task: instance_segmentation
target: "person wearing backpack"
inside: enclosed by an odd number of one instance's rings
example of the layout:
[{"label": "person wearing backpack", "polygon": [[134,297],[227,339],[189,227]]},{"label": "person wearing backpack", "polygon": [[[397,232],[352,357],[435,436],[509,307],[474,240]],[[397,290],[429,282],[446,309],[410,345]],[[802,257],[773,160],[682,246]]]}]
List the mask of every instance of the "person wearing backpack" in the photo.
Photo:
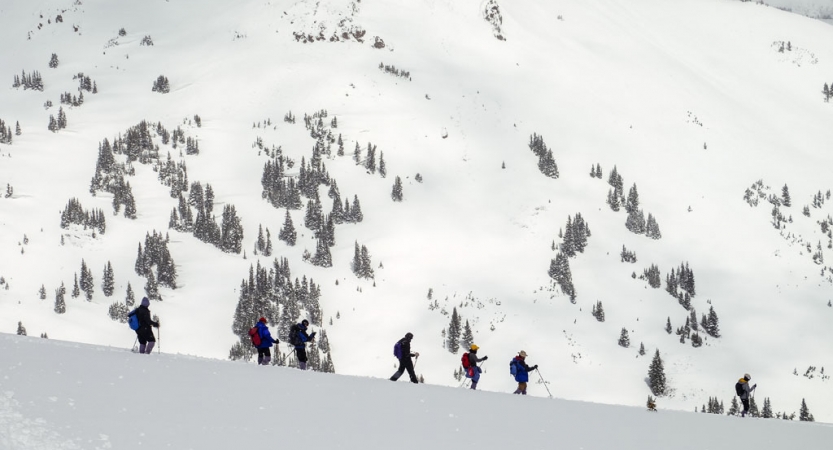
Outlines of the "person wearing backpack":
[{"label": "person wearing backpack", "polygon": [[751,380],[751,376],[747,373],[736,383],[736,392],[741,400],[744,408],[741,413],[741,417],[745,417],[748,412],[750,408],[749,397],[752,392],[756,388],[757,384],[749,386],[749,381]]},{"label": "person wearing backpack", "polygon": [[522,350],[510,363],[510,374],[514,376],[516,382],[518,382],[518,387],[514,393],[515,394],[527,395],[526,391],[528,380],[528,372],[538,369],[537,365],[531,367],[527,365],[525,358],[527,357],[527,353]]},{"label": "person wearing backpack", "polygon": [[476,344],[471,344],[470,351],[464,354],[461,361],[464,369],[466,378],[470,378],[472,380],[471,387],[472,390],[476,390],[477,385],[479,381],[482,370],[477,364],[479,362],[488,360],[488,356],[484,356],[483,358],[478,358],[476,354],[479,348]]},{"label": "person wearing backpack", "polygon": [[271,360],[271,353],[270,349],[273,344],[279,344],[278,340],[273,338],[267,326],[267,320],[265,317],[261,317],[254,327],[254,335],[250,330],[250,335],[252,335],[252,339],[253,345],[258,349],[258,365],[268,365]]},{"label": "person wearing backpack", "polygon": [[135,315],[138,320],[139,324],[136,332],[139,343],[139,353],[146,354],[150,354],[154,347],[156,340],[151,327],[159,328],[160,326],[159,322],[152,320],[149,308],[150,301],[146,296],[141,300],[141,304],[135,311]]},{"label": "person wearing backpack", "polygon": [[413,357],[418,358],[419,354],[418,352],[411,352],[411,342],[413,338],[413,334],[409,332],[394,345],[394,356],[399,359],[399,368],[390,379],[392,381],[397,381],[407,369],[411,382],[415,384],[419,382],[415,374],[414,365],[411,359]]},{"label": "person wearing backpack", "polygon": [[309,325],[309,321],[305,319],[299,323],[292,326],[290,330],[290,344],[294,346],[295,353],[299,363],[299,368],[302,370],[306,370],[307,363],[308,359],[306,353],[306,342],[314,342],[316,331],[309,334],[306,331]]}]

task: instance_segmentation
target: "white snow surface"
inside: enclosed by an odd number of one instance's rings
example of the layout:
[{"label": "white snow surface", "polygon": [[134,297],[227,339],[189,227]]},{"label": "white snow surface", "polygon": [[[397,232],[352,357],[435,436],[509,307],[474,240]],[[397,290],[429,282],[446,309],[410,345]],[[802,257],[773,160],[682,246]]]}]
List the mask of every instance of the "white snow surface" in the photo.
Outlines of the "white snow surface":
[{"label": "white snow surface", "polygon": [[[833,189],[832,104],[822,101],[821,86],[833,83],[833,28],[816,20],[748,2],[721,0],[501,0],[503,42],[495,38],[480,0],[245,1],[123,0],[2,0],[0,9],[0,119],[23,130],[11,145],[0,144],[0,195],[8,182],[15,191],[0,206],[0,331],[14,333],[21,321],[29,335],[114,348],[64,344],[51,356],[50,344],[4,338],[2,391],[15,393],[0,400],[6,426],[42,432],[41,439],[82,448],[101,433],[126,444],[169,442],[182,424],[181,446],[263,437],[270,420],[252,422],[241,412],[262,407],[278,421],[277,431],[300,437],[339,435],[417,447],[439,436],[461,445],[470,440],[515,446],[513,434],[585,448],[634,447],[656,428],[678,448],[704,448],[708,427],[721,430],[713,448],[750,439],[811,439],[829,428],[748,420],[749,433],[737,433],[732,419],[668,412],[698,409],[715,395],[728,407],[736,380],[747,371],[758,385],[758,408],[768,396],[776,412],[797,412],[803,397],[817,421],[833,422],[833,381],[807,369],[833,369],[832,253],[818,223],[833,213],[830,200],[802,215],[816,193]],[[240,284],[256,261],[269,268],[273,259],[251,254],[259,224],[270,229],[276,256],[289,258],[293,276],[313,278],[322,288],[322,307],[337,374],[385,378],[395,369],[390,347],[407,331],[415,333],[414,350],[421,352],[417,370],[431,386],[411,386],[164,355],[142,361],[120,350],[133,344],[134,333],[106,315],[110,303],[123,300],[128,281],[140,300],[145,282],[133,270],[137,246],[151,230],[166,232],[174,201],[149,166],[137,164],[131,183],[140,217],[111,216],[111,195],[88,193],[99,144],[144,120],[183,130],[200,142],[201,154],[187,157],[158,141],[162,153],[187,162],[189,180],[213,185],[217,212],[233,203],[243,221],[246,255],[227,254],[184,233],[169,232],[180,285],[150,307],[164,322],[160,342],[165,353],[224,359],[237,337],[230,331]],[[260,174],[268,157],[252,145],[258,137],[299,162],[314,146],[301,118],[323,108],[338,119],[346,155],[324,160],[343,197],[359,195],[366,220],[337,226],[332,269],[303,262],[303,250],[316,251],[312,233],[303,227],[303,210],[291,212],[300,239],[294,248],[276,240],[285,214],[261,198]],[[521,349],[527,350],[557,398],[633,406],[629,408],[448,390],[461,356],[444,350],[441,334],[454,307],[471,325],[482,355],[490,356],[479,388],[504,393],[514,389],[506,364]],[[693,304],[699,317],[713,305],[720,318],[722,336],[696,348],[663,330],[667,319],[680,328],[689,314],[667,293],[631,277],[656,263],[664,276],[688,261],[698,282]],[[579,211],[592,231],[588,248],[569,262],[579,298],[572,305],[546,275],[560,228]],[[664,237],[657,241],[627,231],[624,214],[606,207],[607,176],[615,164],[627,188],[637,183],[642,207],[656,217]],[[60,212],[72,196],[107,213],[107,233],[93,238],[88,230],[59,228]],[[772,205],[748,206],[743,192],[759,179],[776,196],[787,183],[794,205],[780,211],[793,219],[779,231],[770,224]],[[76,93],[78,72],[91,76],[100,90],[77,108],[66,108],[69,127],[54,134],[46,129],[62,92]],[[661,414],[642,418],[648,364],[659,348],[672,392],[658,401]],[[63,282],[69,290],[83,258],[92,270],[97,287],[92,302],[67,296],[67,314],[53,313],[54,292]],[[527,144],[532,133],[544,135],[562,174],[556,181],[542,175]],[[370,142],[383,152],[389,176],[372,175],[352,163],[352,148]],[[325,34],[352,24],[368,31],[364,41],[296,43],[293,32]],[[349,270],[355,242],[369,247],[376,280],[358,280]],[[332,408],[305,408],[307,417],[328,417],[322,422],[287,418],[287,404],[338,400]],[[11,89],[12,77],[36,69],[44,76],[44,92]],[[100,290],[101,271],[109,260],[115,270],[116,294],[108,299]],[[403,178],[405,200],[394,204],[389,196],[395,175]],[[411,81],[379,71],[380,61],[411,72]],[[171,79],[170,94],[150,92],[159,74]],[[589,313],[596,301],[603,301],[607,320],[600,324]],[[622,245],[638,254],[636,265],[620,262]],[[622,327],[630,331],[631,348],[616,345]],[[602,181],[587,175],[596,162],[604,169]],[[14,371],[18,364],[35,367],[22,380]],[[825,265],[812,262],[817,243],[823,249]],[[53,52],[61,59],[57,69],[46,66]],[[202,128],[186,122],[195,114],[202,116]],[[780,41],[790,41],[792,52],[778,52]],[[374,35],[384,39],[386,48],[373,49]],[[428,289],[441,308],[429,310]],[[152,36],[154,46],[139,45],[144,35]],[[299,123],[281,121],[292,110]],[[331,203],[321,188],[325,212]],[[53,397],[54,409],[39,407]],[[252,127],[270,118],[271,127]],[[538,385],[531,395],[547,396]]]},{"label": "white snow surface", "polygon": [[225,449],[262,446],[267,439],[311,449],[460,448],[606,449],[735,449],[820,448],[833,437],[833,425],[720,416],[673,411],[649,412],[641,408],[483,392],[428,385],[319,373],[166,354],[140,355],[122,349],[0,334],[0,350],[5,357],[0,369],[0,448],[7,449]]}]

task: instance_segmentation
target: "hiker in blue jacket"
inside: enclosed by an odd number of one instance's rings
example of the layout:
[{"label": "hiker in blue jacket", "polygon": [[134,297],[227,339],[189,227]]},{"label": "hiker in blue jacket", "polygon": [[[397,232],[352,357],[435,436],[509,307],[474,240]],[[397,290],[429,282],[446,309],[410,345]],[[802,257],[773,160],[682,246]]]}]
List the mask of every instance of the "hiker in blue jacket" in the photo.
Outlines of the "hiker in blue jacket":
[{"label": "hiker in blue jacket", "polygon": [[258,354],[258,364],[263,365],[268,365],[271,360],[271,353],[270,349],[274,343],[278,345],[279,341],[271,336],[270,332],[267,326],[267,320],[265,317],[261,317],[255,326],[260,337],[260,345],[257,346]]},{"label": "hiker in blue jacket", "polygon": [[394,356],[399,359],[399,368],[390,379],[392,381],[397,381],[407,369],[411,383],[419,383],[419,381],[415,374],[414,364],[411,358],[414,357],[418,358],[419,354],[418,352],[411,352],[410,344],[414,334],[408,332],[403,338],[398,341],[394,348]]},{"label": "hiker in blue jacket", "polygon": [[514,375],[515,381],[518,382],[518,387],[514,393],[517,394],[527,395],[526,391],[528,380],[528,372],[538,369],[537,365],[531,367],[524,361],[528,354],[522,350],[510,363],[510,370]]},{"label": "hiker in blue jacket", "polygon": [[309,321],[305,319],[300,323],[296,324],[291,327],[290,334],[290,342],[293,346],[299,363],[299,368],[305,371],[307,367],[306,342],[314,342],[316,331],[309,334],[306,332],[309,325]]},{"label": "hiker in blue jacket", "polygon": [[139,322],[139,326],[136,332],[139,343],[139,353],[146,354],[150,354],[154,347],[156,340],[151,327],[159,328],[159,322],[152,320],[149,308],[150,302],[148,298],[144,297],[141,302],[141,304],[136,310],[136,316]]}]

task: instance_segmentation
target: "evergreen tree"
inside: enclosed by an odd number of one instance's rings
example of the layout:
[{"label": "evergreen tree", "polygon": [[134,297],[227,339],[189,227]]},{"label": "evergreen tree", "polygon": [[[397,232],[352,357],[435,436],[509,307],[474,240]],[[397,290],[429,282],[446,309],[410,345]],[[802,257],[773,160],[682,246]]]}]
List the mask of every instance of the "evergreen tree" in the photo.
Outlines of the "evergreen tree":
[{"label": "evergreen tree", "polygon": [[75,274],[74,275],[74,285],[73,289],[71,293],[72,298],[76,298],[80,295],[80,291],[77,273]]},{"label": "evergreen tree", "polygon": [[764,418],[771,418],[773,417],[773,413],[770,401],[771,400],[767,397],[764,401],[763,408],[761,413],[761,417]]},{"label": "evergreen tree", "polygon": [[22,325],[22,321],[18,321],[17,335],[22,336],[26,336],[27,334],[25,327]]},{"label": "evergreen tree", "polygon": [[634,183],[632,187],[630,188],[625,206],[626,211],[630,214],[638,211],[639,207],[639,198],[636,184]]},{"label": "evergreen tree", "polygon": [[663,362],[660,356],[659,350],[657,349],[654,357],[649,367],[648,377],[649,379],[649,386],[653,394],[659,397],[665,395],[667,391],[666,380]]},{"label": "evergreen tree", "polygon": [[731,402],[730,407],[727,413],[727,415],[734,416],[738,415],[739,410],[739,406],[737,401],[737,397],[733,397]]},{"label": "evergreen tree", "polygon": [[263,251],[263,255],[267,257],[271,256],[273,252],[273,249],[270,232],[268,228],[266,228],[266,245]]},{"label": "evergreen tree", "polygon": [[551,260],[550,268],[548,274],[552,278],[558,283],[563,293],[569,296],[571,303],[575,303],[576,295],[569,266],[568,258],[564,253],[560,252],[556,256],[556,258]]},{"label": "evergreen tree", "polygon": [[362,245],[360,257],[361,261],[361,278],[374,278],[374,273],[370,256],[366,246]]},{"label": "evergreen tree", "polygon": [[605,320],[605,314],[603,308],[602,302],[601,301],[597,301],[597,302],[593,307],[591,313],[599,322],[604,322]]},{"label": "evergreen tree", "polygon": [[641,356],[644,356],[646,352],[645,350],[644,343],[640,343],[640,346],[638,354]]},{"label": "evergreen tree", "polygon": [[287,208],[284,224],[282,228],[279,233],[279,240],[286,242],[290,246],[294,246],[296,242],[297,236],[290,214]]},{"label": "evergreen tree", "polygon": [[627,329],[623,327],[621,331],[620,337],[618,341],[618,345],[627,348],[630,346],[630,342],[628,333]]},{"label": "evergreen tree", "polygon": [[220,247],[224,252],[240,254],[242,250],[243,230],[241,222],[237,215],[235,207],[226,203],[223,210],[221,228],[221,243]]},{"label": "evergreen tree", "polygon": [[710,307],[707,320],[707,325],[705,329],[708,334],[713,337],[718,338],[720,337],[719,320],[717,315],[712,305]]},{"label": "evergreen tree", "polygon": [[465,325],[463,329],[463,333],[460,339],[460,344],[462,348],[466,349],[470,348],[474,341],[473,334],[470,327],[468,320],[466,320]]},{"label": "evergreen tree", "polygon": [[145,292],[147,297],[151,300],[162,300],[161,296],[158,291],[158,285],[155,277],[152,271],[149,271],[147,275],[147,281],[144,287]]},{"label": "evergreen tree", "polygon": [[801,404],[799,415],[799,420],[802,421],[814,422],[814,417],[810,412],[808,407],[803,397]]},{"label": "evergreen tree", "polygon": [[629,212],[626,221],[626,228],[632,232],[636,234],[645,234],[647,225],[645,220],[643,210],[637,210],[635,211]]},{"label": "evergreen tree", "polygon": [[131,285],[128,281],[126,292],[125,304],[128,308],[132,308],[135,302],[134,295],[134,293]]},{"label": "evergreen tree", "polygon": [[[66,311],[66,305],[64,297],[64,291],[63,284],[61,288],[56,289],[54,311],[58,314],[64,314]],[[77,288],[77,282],[76,284],[76,290]]]},{"label": "evergreen tree", "polygon": [[114,289],[114,275],[111,263],[109,260],[104,269],[102,281],[102,290],[105,296],[108,297],[112,296]]},{"label": "evergreen tree", "polygon": [[647,237],[651,238],[656,240],[662,238],[661,232],[657,223],[655,219],[650,212],[648,215],[646,226],[646,231],[645,233]]},{"label": "evergreen tree", "polygon": [[359,223],[363,221],[363,215],[360,204],[359,200],[355,194],[354,198],[351,211],[351,216],[353,222]]},{"label": "evergreen tree", "polygon": [[751,416],[756,418],[761,416],[757,406],[754,396],[753,396],[749,398],[750,406],[749,413]]},{"label": "evergreen tree", "polygon": [[396,202],[400,202],[403,200],[402,183],[400,177],[396,176],[394,185],[392,189],[391,198]]},{"label": "evergreen tree", "polygon": [[386,174],[387,174],[385,162],[383,156],[383,152],[380,152],[379,165],[379,171],[380,175],[382,178],[386,178]]},{"label": "evergreen tree", "polygon": [[332,259],[329,247],[326,242],[325,238],[319,238],[317,241],[317,246],[315,255],[312,259],[312,263],[317,266],[324,267],[332,267]]},{"label": "evergreen tree", "polygon": [[788,207],[792,206],[791,205],[791,197],[789,191],[788,186],[785,184],[782,189],[782,202],[783,206]]},{"label": "evergreen tree", "polygon": [[456,354],[460,348],[461,326],[461,321],[455,306],[453,310],[448,330],[447,339],[447,348],[451,353]]},{"label": "evergreen tree", "polygon": [[46,290],[44,285],[42,285],[39,290],[39,298],[42,300],[46,299]]},{"label": "evergreen tree", "polygon": [[82,291],[86,294],[87,301],[90,301],[92,298],[94,287],[94,281],[90,270],[87,266],[84,260],[82,259],[81,273],[80,282],[80,287]]}]

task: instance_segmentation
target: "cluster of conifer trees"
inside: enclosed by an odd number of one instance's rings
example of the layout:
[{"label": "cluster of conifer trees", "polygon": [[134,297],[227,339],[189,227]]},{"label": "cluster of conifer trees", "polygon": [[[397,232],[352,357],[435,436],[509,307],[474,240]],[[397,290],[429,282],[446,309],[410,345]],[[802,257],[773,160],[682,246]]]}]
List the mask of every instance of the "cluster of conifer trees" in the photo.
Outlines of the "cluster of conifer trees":
[{"label": "cluster of conifer trees", "polygon": [[152,92],[166,93],[170,93],[170,83],[166,76],[160,75],[154,82],[152,88]]},{"label": "cluster of conifer trees", "polygon": [[68,229],[70,224],[77,224],[87,228],[92,228],[97,229],[99,233],[104,234],[106,229],[106,221],[104,213],[101,209],[96,209],[88,211],[84,209],[80,202],[77,198],[71,198],[62,212],[60,226],[64,229]]},{"label": "cluster of conifer trees", "polygon": [[89,76],[85,76],[84,73],[79,73],[73,76],[73,80],[79,80],[79,91],[85,91],[90,92],[94,94],[98,94],[97,86],[96,82],[92,80]]},{"label": "cluster of conifer trees", "polygon": [[83,92],[80,92],[79,96],[76,96],[68,92],[64,92],[66,93],[60,94],[60,103],[70,106],[77,107],[83,105],[84,101],[84,97]]},{"label": "cluster of conifer trees", "polygon": [[68,124],[66,114],[60,106],[57,119],[52,115],[49,116],[48,130],[53,132],[57,132],[58,130],[66,128]]},{"label": "cluster of conifer trees", "polygon": [[666,291],[671,295],[676,298],[685,309],[689,310],[691,306],[691,298],[696,295],[694,275],[687,262],[680,264],[679,268],[673,268],[666,277]]},{"label": "cluster of conifer trees", "polygon": [[543,137],[534,133],[530,138],[529,147],[539,159],[538,164],[539,169],[545,176],[556,179],[559,177],[559,173],[558,168],[553,156],[552,150],[548,149],[544,141]]},{"label": "cluster of conifer trees", "polygon": [[398,77],[407,78],[410,82],[410,71],[401,70],[397,68],[393,65],[386,65],[383,63],[381,61],[378,67],[381,71],[394,75]]},{"label": "cluster of conifer trees", "polygon": [[[241,281],[240,295],[233,319],[232,330],[239,339],[231,348],[229,356],[231,360],[248,359],[255,353],[247,332],[261,316],[277,327],[277,338],[284,342],[288,340],[290,327],[303,318],[307,318],[312,325],[323,326],[323,315],[319,301],[321,295],[320,288],[313,280],[303,276],[301,280],[296,277],[293,284],[288,259],[283,258],[274,260],[271,268],[261,267],[260,262],[254,267],[250,266],[248,278]],[[322,329],[318,335],[315,344],[308,347],[308,366],[314,370],[326,372],[335,372],[326,331]],[[278,353],[272,361],[273,365],[294,365],[294,356],[282,354],[278,348]]]},{"label": "cluster of conifer trees", "polygon": [[[145,290],[147,297],[152,300],[163,300],[158,290],[160,284],[172,289],[176,289],[177,271],[172,257],[167,247],[169,241],[169,237],[153,230],[152,234],[146,234],[144,250],[140,242],[138,247],[137,258],[134,267],[135,272],[139,275],[147,279]],[[154,266],[156,267],[156,275],[153,270]]]},{"label": "cluster of conifer trees", "polygon": [[356,240],[354,247],[354,256],[351,265],[351,269],[356,276],[360,278],[370,279],[374,278],[374,272],[369,251],[365,245],[360,246]]},{"label": "cluster of conifer trees", "polygon": [[[12,132],[10,125],[8,125],[0,118],[0,144],[6,144],[11,145],[13,141]],[[19,123],[20,122],[16,122],[15,132],[14,134],[18,136],[21,135],[21,129]]]},{"label": "cluster of conifer trees", "polygon": [[463,320],[461,316],[457,311],[456,307],[454,307],[451,316],[449,325],[447,330],[443,330],[443,335],[445,339],[445,348],[451,353],[456,354],[460,350],[467,351],[472,345],[474,340],[472,331],[468,319],[463,325]]},{"label": "cluster of conifer trees", "polygon": [[34,90],[43,91],[44,86],[41,74],[37,71],[33,71],[32,73],[28,74],[23,70],[20,76],[15,75],[12,87],[14,88],[18,88],[22,86],[25,90],[30,89]]},{"label": "cluster of conifer trees", "polygon": [[[648,237],[654,239],[661,239],[661,233],[658,225],[654,217],[649,213],[646,220],[643,210],[639,208],[640,203],[638,191],[635,182],[629,190],[627,198],[624,195],[623,180],[615,165],[609,175],[608,182],[613,188],[609,190],[606,202],[613,211],[619,211],[623,205],[628,215],[625,224],[627,229],[636,234],[644,234]],[[601,170],[599,166],[596,177],[601,177]],[[592,170],[590,175],[593,176]]]}]

